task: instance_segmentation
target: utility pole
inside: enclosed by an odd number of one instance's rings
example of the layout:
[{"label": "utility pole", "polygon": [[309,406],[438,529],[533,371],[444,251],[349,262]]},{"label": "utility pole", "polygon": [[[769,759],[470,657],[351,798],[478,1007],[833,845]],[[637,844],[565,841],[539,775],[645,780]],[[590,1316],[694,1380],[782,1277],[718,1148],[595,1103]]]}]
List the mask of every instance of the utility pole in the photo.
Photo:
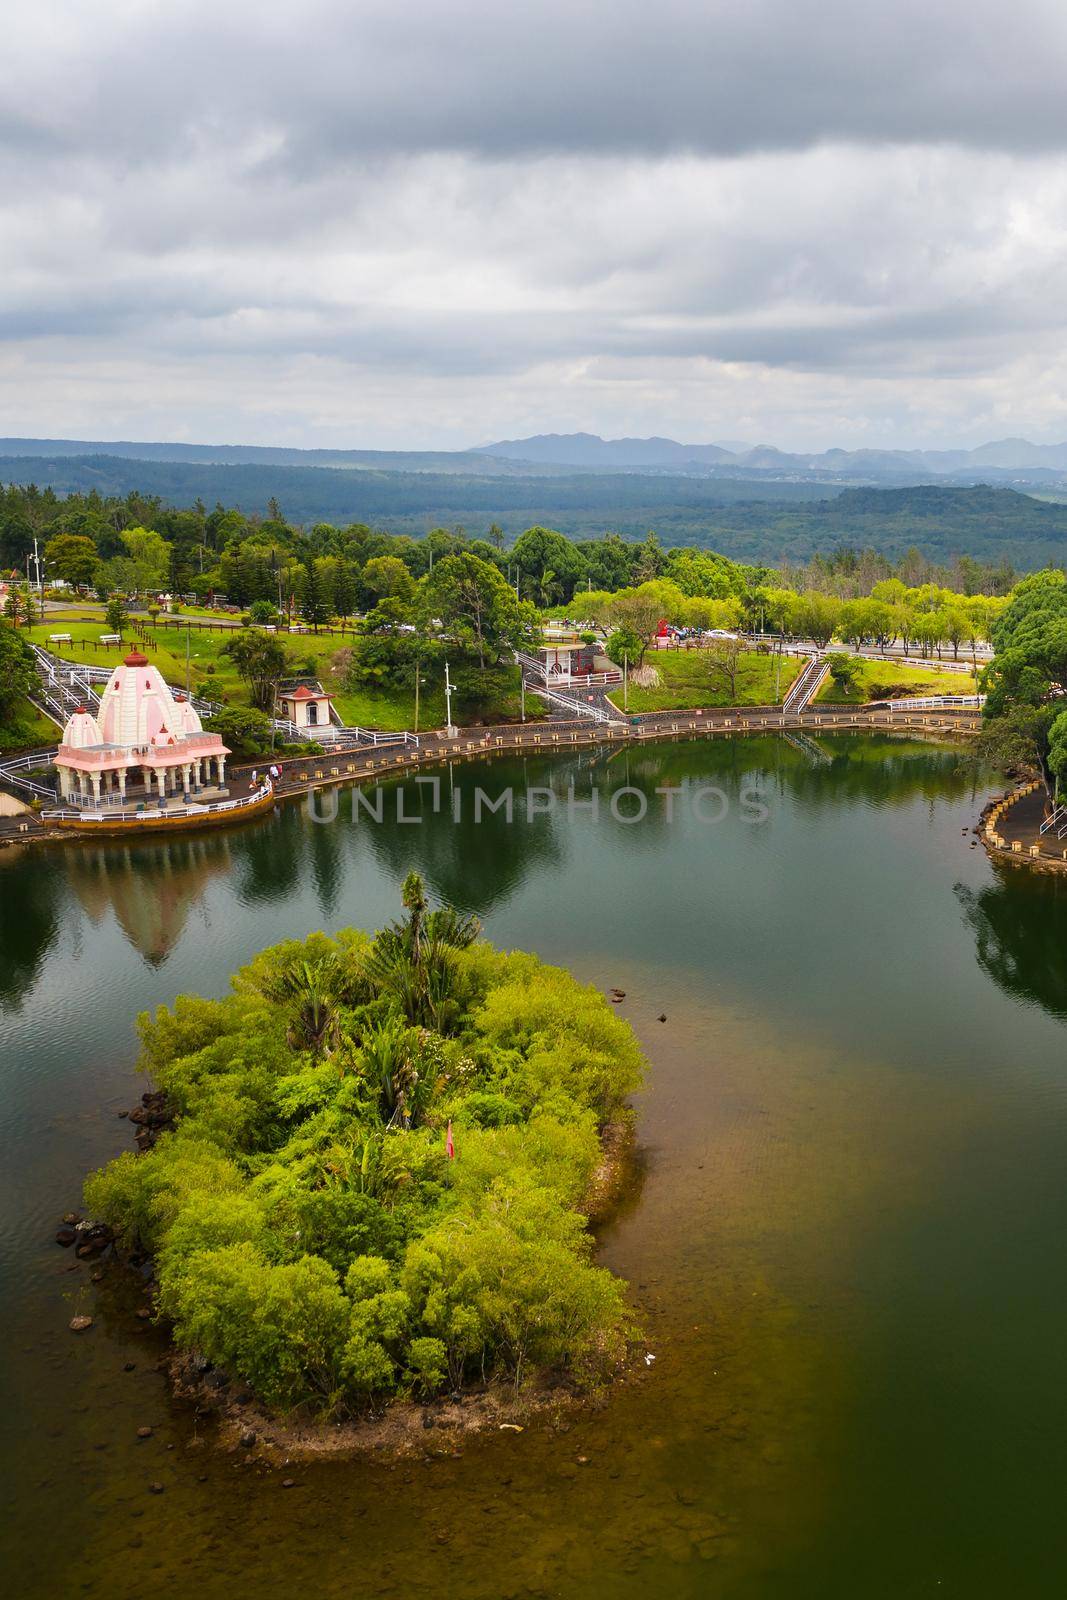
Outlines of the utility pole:
[{"label": "utility pole", "polygon": [[525,703],[525,677],[524,672],[520,667],[520,685],[521,707],[521,720],[524,725],[526,720]]},{"label": "utility pole", "polygon": [[43,619],[43,587],[41,577],[41,565],[38,550],[38,539],[35,534],[34,539],[33,560],[36,573],[38,593],[38,597],[41,608],[41,614]]},{"label": "utility pole", "polygon": [[417,655],[416,658],[415,682],[414,699],[414,725],[413,732],[417,734],[419,729],[419,702],[420,680],[420,663]]},{"label": "utility pole", "polygon": [[628,654],[624,650],[623,671],[624,712],[628,712]]},{"label": "utility pole", "polygon": [[191,699],[191,622],[187,622],[186,661],[186,691],[187,699]]},{"label": "utility pole", "polygon": [[445,667],[446,720],[446,735],[451,738],[455,737],[456,731],[452,723],[451,702],[452,686],[450,680],[449,665],[446,660]]}]

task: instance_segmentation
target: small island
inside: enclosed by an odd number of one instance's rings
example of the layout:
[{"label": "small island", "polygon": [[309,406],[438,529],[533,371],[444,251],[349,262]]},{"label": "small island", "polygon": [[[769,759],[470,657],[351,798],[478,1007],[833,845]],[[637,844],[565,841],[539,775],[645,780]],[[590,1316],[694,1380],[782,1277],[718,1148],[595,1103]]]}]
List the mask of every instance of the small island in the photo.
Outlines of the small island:
[{"label": "small island", "polygon": [[277,944],[236,974],[225,1000],[185,996],[141,1019],[142,1069],[152,1075],[155,1133],[143,1128],[140,1153],[126,1152],[87,1180],[86,1204],[113,1230],[121,1251],[153,1260],[156,1314],[172,1330],[176,1372],[216,1369],[245,1385],[274,1417],[360,1422],[390,1401],[492,1391],[528,1395],[547,1375],[572,1387],[600,1386],[619,1368],[633,1331],[621,1281],[592,1262],[587,1197],[603,1185],[605,1151],[645,1070],[638,1040],[601,993],[527,953],[498,951],[479,939],[479,923],[448,908],[430,909],[420,878],[410,873],[403,886],[404,917],[372,937],[356,930]]}]

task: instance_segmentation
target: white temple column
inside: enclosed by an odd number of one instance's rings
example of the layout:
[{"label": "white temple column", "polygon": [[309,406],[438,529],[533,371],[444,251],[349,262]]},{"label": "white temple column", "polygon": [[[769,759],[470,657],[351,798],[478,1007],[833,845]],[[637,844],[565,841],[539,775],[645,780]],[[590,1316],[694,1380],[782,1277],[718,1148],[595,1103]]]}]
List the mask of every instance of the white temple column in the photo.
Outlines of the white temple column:
[{"label": "white temple column", "polygon": [[222,787],[225,780],[225,756],[216,756],[216,762],[219,786]]},{"label": "white temple column", "polygon": [[166,799],[165,782],[165,771],[162,769],[154,769],[154,774],[158,788],[158,792],[160,800]]},{"label": "white temple column", "polygon": [[120,796],[122,803],[125,804],[126,798],[126,782],[127,774],[126,769],[120,769],[117,774],[117,778]]},{"label": "white temple column", "polygon": [[101,781],[99,773],[91,773],[90,778],[92,788],[94,804],[99,808],[101,796]]}]

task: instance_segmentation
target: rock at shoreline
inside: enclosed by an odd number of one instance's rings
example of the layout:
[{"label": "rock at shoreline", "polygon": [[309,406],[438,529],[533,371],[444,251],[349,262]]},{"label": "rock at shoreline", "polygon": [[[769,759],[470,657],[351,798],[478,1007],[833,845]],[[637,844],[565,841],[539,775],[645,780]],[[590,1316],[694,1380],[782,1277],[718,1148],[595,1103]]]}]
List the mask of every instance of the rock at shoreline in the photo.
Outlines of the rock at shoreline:
[{"label": "rock at shoreline", "polygon": [[56,1236],[56,1243],[64,1248],[68,1248],[75,1244],[78,1236],[75,1229],[71,1226],[63,1225],[57,1231]]},{"label": "rock at shoreline", "polygon": [[93,1325],[93,1318],[86,1315],[78,1315],[71,1319],[69,1326],[70,1331],[77,1333],[81,1333],[90,1329]]}]

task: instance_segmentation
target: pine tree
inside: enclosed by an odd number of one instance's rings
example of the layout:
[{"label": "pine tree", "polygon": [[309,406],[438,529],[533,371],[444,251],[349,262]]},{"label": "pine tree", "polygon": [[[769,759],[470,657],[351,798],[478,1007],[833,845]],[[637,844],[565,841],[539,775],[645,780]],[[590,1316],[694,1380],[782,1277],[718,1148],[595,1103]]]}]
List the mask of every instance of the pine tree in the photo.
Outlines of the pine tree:
[{"label": "pine tree", "polygon": [[304,566],[301,602],[301,617],[317,633],[320,626],[329,621],[329,611],[320,574],[313,560]]}]

